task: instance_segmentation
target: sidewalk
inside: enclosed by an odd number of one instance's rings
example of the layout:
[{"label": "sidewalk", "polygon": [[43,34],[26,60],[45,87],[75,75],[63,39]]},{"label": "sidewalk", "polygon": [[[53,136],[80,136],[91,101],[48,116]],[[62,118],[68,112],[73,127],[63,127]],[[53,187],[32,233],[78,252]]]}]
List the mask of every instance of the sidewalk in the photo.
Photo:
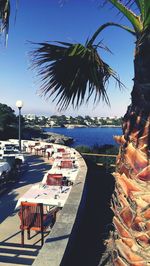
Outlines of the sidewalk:
[{"label": "sidewalk", "polygon": [[[31,265],[38,254],[41,245],[40,238],[40,234],[33,237],[28,241],[25,233],[25,247],[22,249],[21,245],[20,222],[17,211],[15,209],[16,204],[19,197],[27,191],[32,185],[41,181],[46,171],[50,170],[50,164],[47,159],[31,155],[27,156],[28,167],[27,171],[23,173],[18,182],[12,185],[12,188],[0,195],[0,265],[10,266],[17,265]],[[35,232],[31,232],[31,236],[34,236]]]}]

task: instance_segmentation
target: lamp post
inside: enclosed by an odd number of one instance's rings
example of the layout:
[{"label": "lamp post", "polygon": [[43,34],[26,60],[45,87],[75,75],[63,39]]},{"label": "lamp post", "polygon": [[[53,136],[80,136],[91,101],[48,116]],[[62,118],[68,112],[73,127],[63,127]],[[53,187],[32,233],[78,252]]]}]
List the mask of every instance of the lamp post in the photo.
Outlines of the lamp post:
[{"label": "lamp post", "polygon": [[17,100],[16,102],[16,106],[19,110],[19,135],[18,133],[19,139],[19,151],[21,151],[21,109],[23,106],[23,102],[21,100]]}]

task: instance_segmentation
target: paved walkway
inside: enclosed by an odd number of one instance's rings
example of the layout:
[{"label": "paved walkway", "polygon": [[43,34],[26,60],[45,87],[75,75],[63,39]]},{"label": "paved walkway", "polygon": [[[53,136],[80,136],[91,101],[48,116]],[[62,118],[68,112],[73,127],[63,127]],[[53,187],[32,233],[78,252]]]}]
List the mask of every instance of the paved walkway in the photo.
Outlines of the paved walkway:
[{"label": "paved walkway", "polygon": [[27,157],[28,167],[27,171],[22,174],[19,181],[15,184],[13,184],[12,188],[7,191],[0,196],[0,266],[5,265],[9,266],[18,265],[31,265],[38,254],[40,247],[41,242],[40,239],[41,238],[40,234],[34,236],[34,232],[31,232],[32,239],[28,241],[25,233],[25,244],[26,244],[24,248],[21,247],[21,240],[20,227],[19,229],[20,222],[17,211],[15,209],[16,204],[19,197],[23,194],[34,184],[41,181],[46,171],[50,170],[50,165],[47,159],[35,156],[29,155]]}]

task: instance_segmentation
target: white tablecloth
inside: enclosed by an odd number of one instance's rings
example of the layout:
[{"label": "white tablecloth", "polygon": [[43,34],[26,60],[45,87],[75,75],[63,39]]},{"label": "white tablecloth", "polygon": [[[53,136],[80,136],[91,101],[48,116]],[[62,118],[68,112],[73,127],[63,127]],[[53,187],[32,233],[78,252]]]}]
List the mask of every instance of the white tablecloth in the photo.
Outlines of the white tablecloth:
[{"label": "white tablecloth", "polygon": [[20,197],[15,208],[17,208],[21,205],[21,201],[24,201],[36,203],[42,203],[45,205],[51,205],[61,207],[63,207],[68,197],[71,190],[71,187],[65,186],[64,185],[61,189],[60,186],[49,186],[41,184],[35,184],[37,185],[33,185],[22,197]]}]

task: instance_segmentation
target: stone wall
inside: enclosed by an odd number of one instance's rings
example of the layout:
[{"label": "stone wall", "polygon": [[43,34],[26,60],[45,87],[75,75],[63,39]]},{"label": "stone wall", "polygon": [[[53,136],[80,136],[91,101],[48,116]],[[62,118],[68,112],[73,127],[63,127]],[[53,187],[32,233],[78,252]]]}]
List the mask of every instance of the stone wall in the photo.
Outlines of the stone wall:
[{"label": "stone wall", "polygon": [[83,190],[84,188],[85,180],[87,173],[87,167],[85,162],[81,155],[76,151],[76,155],[79,165],[79,169],[77,177],[71,190],[71,192],[64,207],[56,220],[56,222],[52,229],[51,233],[49,235],[46,239],[45,243],[40,251],[40,252],[36,259],[32,265],[37,266],[57,266],[61,265],[61,262],[64,255],[67,249],[67,245],[69,240],[78,211],[81,204]]}]

